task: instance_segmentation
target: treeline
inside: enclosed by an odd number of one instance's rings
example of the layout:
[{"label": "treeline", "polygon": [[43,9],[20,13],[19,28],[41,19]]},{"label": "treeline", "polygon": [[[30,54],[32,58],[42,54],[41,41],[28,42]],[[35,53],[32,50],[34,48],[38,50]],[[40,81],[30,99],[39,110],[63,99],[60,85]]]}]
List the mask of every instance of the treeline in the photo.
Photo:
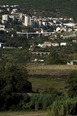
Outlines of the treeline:
[{"label": "treeline", "polygon": [[27,70],[22,67],[22,68],[16,65],[7,65],[9,66],[5,65],[7,66],[1,66],[0,69],[0,110],[8,110],[10,106],[11,107],[13,105],[14,105],[18,104],[21,98],[22,94],[22,93],[31,92],[32,90],[32,85],[28,80],[28,75]]},{"label": "treeline", "polygon": [[[37,93],[33,94],[32,93],[29,95],[25,93],[26,94],[21,93],[23,94],[13,94],[11,97],[9,94],[8,99],[3,99],[6,101],[2,104],[0,106],[0,111],[6,111],[7,110],[16,111],[20,110],[21,111],[34,110],[34,111],[43,110],[47,110],[50,105],[51,107],[51,105],[55,100],[58,96],[57,97],[55,93],[55,95],[49,94],[35,94]],[[2,101],[0,102],[2,103]]]},{"label": "treeline", "polygon": [[[13,32],[8,33],[1,31],[0,32],[0,42],[2,42],[6,43],[5,46],[12,47],[17,47],[17,48],[21,46],[21,47],[26,48],[28,48],[29,47],[27,38],[26,37],[26,36],[19,37],[15,34],[17,33],[13,31]],[[12,36],[13,36],[13,37],[12,38]]]}]

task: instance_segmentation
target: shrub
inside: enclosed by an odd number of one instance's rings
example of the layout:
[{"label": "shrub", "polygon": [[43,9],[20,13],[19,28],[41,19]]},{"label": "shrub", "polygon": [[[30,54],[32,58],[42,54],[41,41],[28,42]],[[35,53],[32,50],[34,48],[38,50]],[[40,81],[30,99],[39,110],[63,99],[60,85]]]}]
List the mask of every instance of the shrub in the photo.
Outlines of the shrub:
[{"label": "shrub", "polygon": [[77,98],[70,98],[72,99],[69,98],[64,101],[63,100],[59,101],[55,101],[48,111],[48,116],[63,116],[72,115],[76,115],[77,113],[77,109],[76,111],[77,107]]}]

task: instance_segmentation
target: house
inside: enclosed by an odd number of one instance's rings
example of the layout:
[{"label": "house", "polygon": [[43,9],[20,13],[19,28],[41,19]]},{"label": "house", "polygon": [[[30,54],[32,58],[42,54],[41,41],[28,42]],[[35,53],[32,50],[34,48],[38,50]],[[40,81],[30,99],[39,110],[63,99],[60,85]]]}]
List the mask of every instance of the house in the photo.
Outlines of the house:
[{"label": "house", "polygon": [[51,47],[51,42],[50,41],[46,41],[45,43],[44,41],[44,45],[48,47]]},{"label": "house", "polygon": [[58,27],[56,28],[56,32],[61,31],[61,29],[62,28]]},{"label": "house", "polygon": [[60,46],[66,46],[68,44],[66,42],[62,42],[61,44],[60,42]]},{"label": "house", "polygon": [[62,25],[70,27],[73,27],[77,24],[73,23],[65,23]]},{"label": "house", "polygon": [[52,43],[52,46],[55,47],[59,46],[59,43]]},{"label": "house", "polygon": [[77,60],[73,60],[69,62],[67,62],[67,65],[77,65]]},{"label": "house", "polygon": [[2,47],[3,49],[3,46],[7,43],[0,42],[0,49]]},{"label": "house", "polygon": [[2,23],[5,23],[9,21],[9,15],[5,14],[3,15],[2,16]]},{"label": "house", "polygon": [[46,48],[46,45],[44,44],[38,44],[38,47],[45,48]]}]

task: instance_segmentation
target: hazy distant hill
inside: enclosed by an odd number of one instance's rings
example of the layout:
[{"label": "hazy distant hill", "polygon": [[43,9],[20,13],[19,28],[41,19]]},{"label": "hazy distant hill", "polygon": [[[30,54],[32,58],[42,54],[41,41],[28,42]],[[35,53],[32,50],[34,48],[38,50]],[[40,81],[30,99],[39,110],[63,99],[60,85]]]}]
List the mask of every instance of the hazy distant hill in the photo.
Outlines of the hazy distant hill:
[{"label": "hazy distant hill", "polygon": [[25,8],[25,10],[30,12],[31,13],[37,14],[38,12],[39,16],[41,14],[47,15],[60,16],[66,16],[73,17],[77,19],[77,0],[0,0],[0,4],[18,4],[23,8]]}]

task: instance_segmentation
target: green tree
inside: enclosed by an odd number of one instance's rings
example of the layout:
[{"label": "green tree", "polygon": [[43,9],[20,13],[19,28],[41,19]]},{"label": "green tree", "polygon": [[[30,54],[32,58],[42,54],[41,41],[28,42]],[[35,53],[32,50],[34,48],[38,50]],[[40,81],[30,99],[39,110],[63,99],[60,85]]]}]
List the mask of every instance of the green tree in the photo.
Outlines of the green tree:
[{"label": "green tree", "polygon": [[69,74],[67,82],[68,94],[70,97],[77,97],[77,71],[74,71]]},{"label": "green tree", "polygon": [[12,65],[11,66],[7,66],[3,67],[4,68],[0,70],[3,70],[1,73],[0,77],[4,80],[4,84],[5,83],[3,88],[1,89],[8,91],[10,91],[8,90],[12,88],[12,91],[15,92],[27,92],[32,90],[32,88],[31,83],[26,79],[28,79],[28,75],[27,70],[23,68],[19,68],[18,66]]},{"label": "green tree", "polygon": [[61,58],[59,56],[56,51],[52,50],[54,51],[51,51],[50,55],[49,55],[47,60],[46,63],[47,64],[61,64],[62,62]]},{"label": "green tree", "polygon": [[11,66],[7,66],[0,68],[0,108],[6,109],[6,110],[13,105],[17,105],[20,101],[22,97],[21,98],[22,94],[20,93],[24,93],[32,91],[32,87],[31,83],[27,80],[28,78],[28,74],[26,69],[20,67],[20,69],[18,66],[12,65]]}]

